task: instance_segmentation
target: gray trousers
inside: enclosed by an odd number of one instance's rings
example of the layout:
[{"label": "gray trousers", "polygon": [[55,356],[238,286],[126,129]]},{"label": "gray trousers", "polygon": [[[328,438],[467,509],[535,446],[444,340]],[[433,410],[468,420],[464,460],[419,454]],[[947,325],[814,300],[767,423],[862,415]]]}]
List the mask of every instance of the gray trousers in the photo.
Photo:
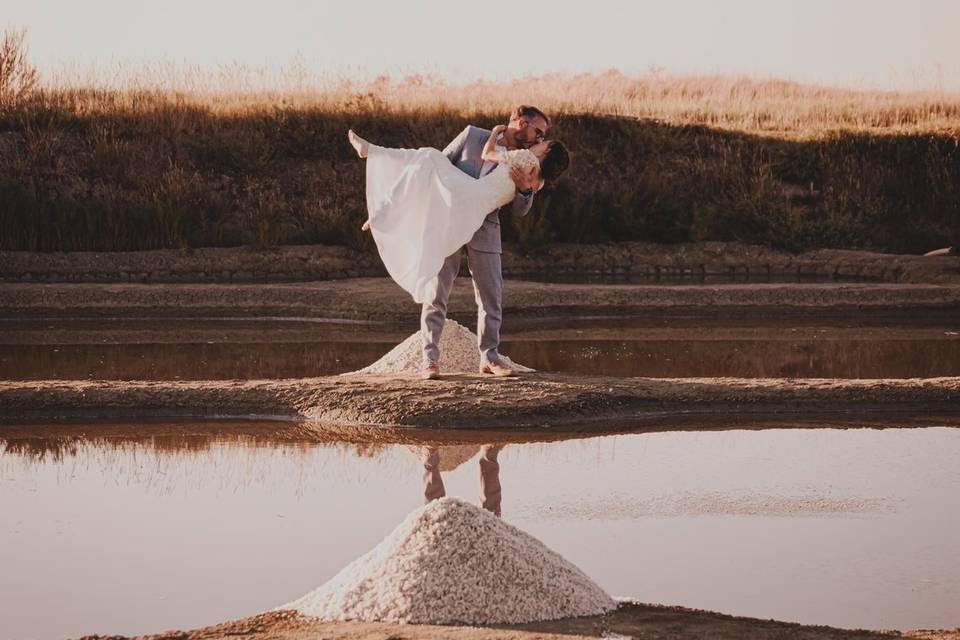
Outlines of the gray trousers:
[{"label": "gray trousers", "polygon": [[[478,345],[481,361],[499,362],[498,348],[500,341],[500,329],[502,321],[502,279],[501,254],[477,251],[467,245],[468,262],[473,284],[478,313],[477,325]],[[434,299],[423,304],[421,315],[421,330],[424,362],[440,360],[439,344],[446,316],[449,296],[460,268],[462,247],[446,259],[438,275],[437,291]]]},{"label": "gray trousers", "polygon": [[[499,476],[500,468],[498,456],[503,445],[484,445],[481,449],[479,461],[480,481],[480,498],[482,507],[501,517],[502,489]],[[422,459],[423,467],[422,486],[425,503],[446,496],[445,488],[439,469],[441,449],[434,447],[426,448]]]}]

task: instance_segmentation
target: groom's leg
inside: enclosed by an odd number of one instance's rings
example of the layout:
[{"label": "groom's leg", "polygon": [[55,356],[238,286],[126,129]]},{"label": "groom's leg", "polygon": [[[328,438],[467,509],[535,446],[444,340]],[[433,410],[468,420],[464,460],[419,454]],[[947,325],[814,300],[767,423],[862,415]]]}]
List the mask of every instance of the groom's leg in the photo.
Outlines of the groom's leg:
[{"label": "groom's leg", "polygon": [[439,468],[440,462],[440,452],[438,448],[434,447],[425,448],[421,453],[421,461],[423,465],[422,486],[425,504],[431,501],[445,496],[445,489]]},{"label": "groom's leg", "polygon": [[429,361],[435,362],[439,361],[440,355],[439,345],[447,310],[447,304],[454,281],[460,268],[461,256],[461,249],[458,249],[455,253],[447,257],[438,275],[436,294],[432,300],[424,302],[421,313],[421,332],[424,364]]},{"label": "groom's leg", "polygon": [[498,348],[500,341],[500,329],[502,321],[502,287],[501,254],[477,251],[468,246],[469,265],[475,292],[475,298],[478,308],[478,346],[482,362],[499,362]]},{"label": "groom's leg", "polygon": [[497,457],[503,445],[488,445],[481,447],[481,454],[479,459],[480,477],[481,507],[501,517],[502,489],[499,476],[500,466]]}]

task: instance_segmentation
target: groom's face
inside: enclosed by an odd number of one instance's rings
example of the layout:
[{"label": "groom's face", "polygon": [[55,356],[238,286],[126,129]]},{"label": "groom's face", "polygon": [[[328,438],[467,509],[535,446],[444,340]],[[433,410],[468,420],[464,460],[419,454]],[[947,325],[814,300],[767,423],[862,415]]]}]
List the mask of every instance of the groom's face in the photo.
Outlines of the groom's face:
[{"label": "groom's face", "polygon": [[529,148],[535,144],[542,141],[546,134],[548,127],[547,123],[542,117],[536,116],[529,118],[522,116],[517,120],[517,130],[515,136],[518,146],[522,148]]}]

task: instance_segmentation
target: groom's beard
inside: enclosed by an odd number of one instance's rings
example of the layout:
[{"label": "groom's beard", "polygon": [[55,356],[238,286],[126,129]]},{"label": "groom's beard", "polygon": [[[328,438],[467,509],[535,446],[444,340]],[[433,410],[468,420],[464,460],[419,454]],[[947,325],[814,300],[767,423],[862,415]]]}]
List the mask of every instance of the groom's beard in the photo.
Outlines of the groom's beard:
[{"label": "groom's beard", "polygon": [[528,149],[532,144],[526,142],[520,137],[516,131],[512,137],[512,141],[515,149]]}]

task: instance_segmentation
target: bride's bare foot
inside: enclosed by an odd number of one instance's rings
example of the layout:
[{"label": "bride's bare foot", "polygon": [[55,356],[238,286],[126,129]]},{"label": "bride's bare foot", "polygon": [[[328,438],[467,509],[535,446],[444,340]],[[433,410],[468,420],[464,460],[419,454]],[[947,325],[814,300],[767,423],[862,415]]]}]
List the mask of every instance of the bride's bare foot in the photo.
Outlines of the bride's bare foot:
[{"label": "bride's bare foot", "polygon": [[362,226],[362,231],[369,231],[370,229],[370,224],[369,220],[367,221],[365,221]]},{"label": "bride's bare foot", "polygon": [[348,138],[350,143],[354,148],[358,154],[358,156],[362,159],[366,158],[368,153],[369,146],[369,142],[358,136],[350,129],[348,132]]}]

